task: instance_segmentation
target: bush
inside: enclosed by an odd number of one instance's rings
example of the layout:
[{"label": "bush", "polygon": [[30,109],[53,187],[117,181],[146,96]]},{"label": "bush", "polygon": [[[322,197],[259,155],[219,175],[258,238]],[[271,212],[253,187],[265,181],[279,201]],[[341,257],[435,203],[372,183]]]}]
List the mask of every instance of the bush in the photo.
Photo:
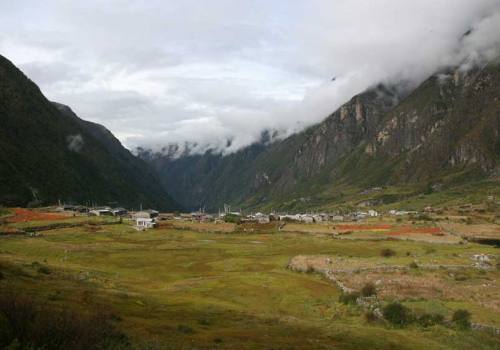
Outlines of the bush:
[{"label": "bush", "polygon": [[40,273],[49,275],[50,273],[51,275],[51,270],[46,266],[41,266],[36,270]]},{"label": "bush", "polygon": [[241,217],[239,215],[231,214],[226,214],[225,218],[224,216],[224,221],[228,223],[232,223],[239,224],[241,221]]},{"label": "bush", "polygon": [[413,318],[410,310],[401,304],[397,302],[392,303],[388,304],[383,308],[383,315],[386,320],[392,324],[398,326],[404,326],[409,324],[412,322]]},{"label": "bush", "polygon": [[453,313],[452,320],[454,324],[458,327],[462,329],[467,329],[471,327],[470,319],[471,315],[470,312],[464,309],[458,309]]},{"label": "bush", "polygon": [[382,249],[380,254],[381,254],[382,257],[391,257],[396,255],[396,252],[393,250],[389,248],[386,248]]},{"label": "bush", "polygon": [[429,314],[426,313],[418,317],[417,321],[420,326],[424,327],[428,327],[440,324],[442,324],[444,320],[444,316],[440,314],[433,313]]},{"label": "bush", "polygon": [[194,331],[191,327],[184,325],[181,324],[177,326],[177,330],[182,333],[186,334],[190,334],[194,333]]},{"label": "bush", "polygon": [[360,297],[360,293],[356,292],[353,292],[349,293],[342,293],[339,298],[339,301],[344,304],[356,304],[356,300]]},{"label": "bush", "polygon": [[465,281],[469,279],[469,276],[467,274],[463,273],[459,273],[455,275],[454,278],[455,281]]},{"label": "bush", "polygon": [[30,300],[17,295],[0,296],[0,348],[25,349],[73,349],[77,350],[90,349],[126,349],[130,348],[130,344],[124,334],[116,330],[109,315],[102,313],[91,315],[84,315],[77,313],[59,311],[47,305],[39,305]]},{"label": "bush", "polygon": [[410,263],[409,266],[411,269],[417,269],[419,267],[418,264],[414,261]]},{"label": "bush", "polygon": [[421,214],[417,216],[417,219],[423,221],[433,221],[433,220],[429,215],[425,214]]},{"label": "bush", "polygon": [[198,324],[206,326],[209,326],[211,324],[209,320],[205,319],[199,319],[198,322]]},{"label": "bush", "polygon": [[378,319],[374,312],[370,310],[366,312],[365,311],[364,316],[365,320],[370,323],[377,321]]},{"label": "bush", "polygon": [[363,297],[367,297],[376,295],[378,293],[374,284],[370,282],[369,282],[365,284],[361,290],[361,294]]},{"label": "bush", "polygon": [[424,250],[426,254],[431,254],[436,252],[436,249],[432,247],[426,247]]}]

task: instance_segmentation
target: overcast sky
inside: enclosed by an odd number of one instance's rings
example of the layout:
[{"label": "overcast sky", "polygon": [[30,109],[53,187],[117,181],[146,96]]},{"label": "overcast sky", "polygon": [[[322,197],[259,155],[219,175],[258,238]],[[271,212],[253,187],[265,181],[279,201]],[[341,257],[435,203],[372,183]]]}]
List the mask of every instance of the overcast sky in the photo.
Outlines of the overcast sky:
[{"label": "overcast sky", "polygon": [[[495,57],[500,41],[500,0],[180,0],[146,1],[107,0],[65,1],[61,0],[27,1],[0,0],[0,53],[10,59],[38,84],[49,99],[69,105],[80,117],[106,125],[129,149],[138,146],[157,148],[175,142],[191,142],[222,147],[232,140],[229,152],[257,140],[263,129],[296,131],[323,119],[351,97],[376,83],[404,80],[419,82],[434,71],[450,64],[459,64],[471,59]],[[465,38],[461,37],[469,28],[474,32]]]}]

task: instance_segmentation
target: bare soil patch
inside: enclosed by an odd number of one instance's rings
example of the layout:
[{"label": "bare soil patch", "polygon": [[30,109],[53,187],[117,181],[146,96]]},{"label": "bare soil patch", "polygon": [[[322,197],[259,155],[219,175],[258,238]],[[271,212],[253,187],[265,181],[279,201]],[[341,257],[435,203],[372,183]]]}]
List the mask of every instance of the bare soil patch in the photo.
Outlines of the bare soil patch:
[{"label": "bare soil patch", "polygon": [[70,218],[66,215],[42,212],[21,208],[13,208],[14,215],[8,218],[7,217],[7,222],[12,223],[26,222],[33,221],[47,221],[62,220]]}]

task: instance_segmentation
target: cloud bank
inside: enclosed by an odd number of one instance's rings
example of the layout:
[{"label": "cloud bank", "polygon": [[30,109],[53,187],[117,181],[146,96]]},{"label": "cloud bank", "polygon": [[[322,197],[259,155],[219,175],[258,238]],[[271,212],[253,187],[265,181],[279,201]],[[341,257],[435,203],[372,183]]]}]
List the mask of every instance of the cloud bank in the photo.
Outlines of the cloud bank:
[{"label": "cloud bank", "polygon": [[500,0],[343,0],[275,1],[217,0],[149,1],[145,3],[123,0],[72,2],[60,0],[11,2],[0,0],[0,53],[10,59],[38,84],[49,99],[70,105],[80,117],[106,125],[129,149],[139,146],[159,149],[171,143],[191,143],[198,152],[212,146],[231,152],[258,140],[263,130],[279,130],[283,136],[300,130],[323,119],[354,95],[380,82],[401,82],[417,84],[437,70],[452,65],[466,64],[498,57],[500,41]]}]

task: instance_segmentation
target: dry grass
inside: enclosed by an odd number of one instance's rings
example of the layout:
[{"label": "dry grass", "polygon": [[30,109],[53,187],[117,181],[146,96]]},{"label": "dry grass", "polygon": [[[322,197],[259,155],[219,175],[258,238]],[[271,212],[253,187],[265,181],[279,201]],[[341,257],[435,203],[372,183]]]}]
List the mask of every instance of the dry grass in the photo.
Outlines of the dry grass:
[{"label": "dry grass", "polygon": [[500,226],[495,224],[471,224],[469,225],[464,223],[450,222],[441,222],[440,225],[444,230],[452,233],[459,236],[464,237],[472,237],[491,238],[500,239]]},{"label": "dry grass", "polygon": [[178,221],[175,220],[171,222],[174,228],[179,229],[186,230],[190,230],[198,232],[218,232],[229,233],[234,231],[236,224],[230,223],[220,222],[222,223],[202,222]]}]

